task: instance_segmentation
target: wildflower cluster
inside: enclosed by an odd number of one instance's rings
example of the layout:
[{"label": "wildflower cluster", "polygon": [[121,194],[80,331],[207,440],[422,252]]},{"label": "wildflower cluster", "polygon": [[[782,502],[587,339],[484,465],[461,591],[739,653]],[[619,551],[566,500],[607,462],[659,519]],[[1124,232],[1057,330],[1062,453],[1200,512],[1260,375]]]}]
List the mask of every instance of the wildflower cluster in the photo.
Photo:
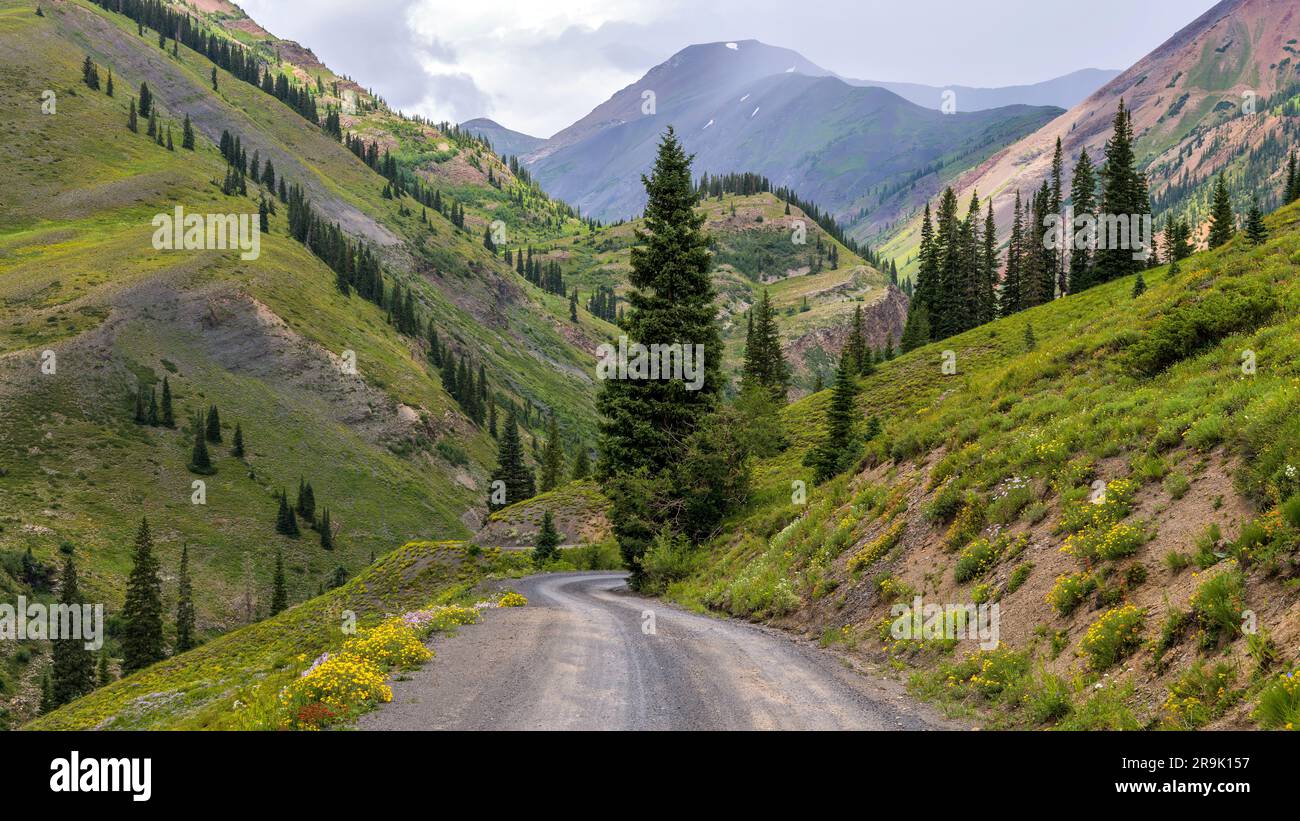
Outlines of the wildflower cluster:
[{"label": "wildflower cluster", "polygon": [[1107,670],[1141,645],[1140,632],[1144,616],[1142,611],[1130,604],[1110,610],[1089,628],[1080,645],[1092,668],[1099,671]]},{"label": "wildflower cluster", "polygon": [[371,629],[363,631],[346,641],[337,653],[326,653],[316,659],[304,673],[281,692],[280,701],[289,713],[286,726],[298,729],[314,729],[355,716],[379,703],[391,701],[393,691],[385,684],[386,670],[395,667],[410,667],[432,658],[433,652],[422,645],[420,633],[402,617],[388,619]]},{"label": "wildflower cluster", "polygon": [[1259,702],[1253,715],[1256,720],[1263,728],[1293,730],[1300,729],[1300,668],[1293,671],[1282,673],[1269,683],[1261,692]]},{"label": "wildflower cluster", "polygon": [[513,591],[509,591],[502,596],[498,603],[500,607],[521,607],[527,605],[527,599],[520,593]]},{"label": "wildflower cluster", "polygon": [[907,519],[900,518],[895,521],[878,537],[858,550],[850,559],[848,565],[848,571],[853,572],[871,565],[891,550],[901,539],[907,525]]},{"label": "wildflower cluster", "polygon": [[1162,707],[1163,714],[1162,723],[1167,728],[1189,730],[1198,729],[1224,714],[1240,697],[1240,693],[1232,688],[1236,675],[1234,670],[1229,664],[1221,663],[1208,672],[1199,661],[1171,686],[1167,697]]},{"label": "wildflower cluster", "polygon": [[1062,616],[1067,616],[1074,611],[1081,602],[1096,589],[1096,581],[1091,574],[1083,572],[1058,577],[1053,588],[1045,598]]},{"label": "wildflower cluster", "polygon": [[1145,530],[1123,522],[1117,522],[1107,526],[1094,526],[1069,536],[1061,550],[1081,561],[1088,562],[1099,560],[1113,560],[1133,555],[1146,540]]}]

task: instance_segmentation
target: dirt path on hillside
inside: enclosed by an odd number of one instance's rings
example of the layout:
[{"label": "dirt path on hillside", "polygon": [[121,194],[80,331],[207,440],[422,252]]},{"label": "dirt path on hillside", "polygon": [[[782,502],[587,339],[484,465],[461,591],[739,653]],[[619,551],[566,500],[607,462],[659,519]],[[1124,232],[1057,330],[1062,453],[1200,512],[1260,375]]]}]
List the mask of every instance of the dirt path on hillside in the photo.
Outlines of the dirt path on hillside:
[{"label": "dirt path on hillside", "polygon": [[[483,622],[433,642],[437,657],[403,681],[393,682],[394,702],[362,717],[357,727],[364,730],[497,729],[610,730],[835,729],[906,730],[944,729],[954,726],[910,699],[896,683],[874,680],[847,669],[832,655],[771,629],[688,612],[659,600],[628,593],[623,573],[598,572],[544,575],[521,580],[516,588],[529,599],[528,607],[487,611]],[[653,634],[643,629],[653,620]]]}]

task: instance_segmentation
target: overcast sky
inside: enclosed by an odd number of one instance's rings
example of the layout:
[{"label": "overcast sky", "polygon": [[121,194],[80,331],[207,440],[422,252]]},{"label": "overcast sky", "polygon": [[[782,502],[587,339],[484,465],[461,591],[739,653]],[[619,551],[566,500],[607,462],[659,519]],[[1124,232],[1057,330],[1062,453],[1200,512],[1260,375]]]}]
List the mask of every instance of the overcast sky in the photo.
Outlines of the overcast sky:
[{"label": "overcast sky", "polygon": [[331,68],[377,90],[394,107],[440,120],[460,121],[484,115],[517,130],[545,138],[588,113],[592,108],[682,48],[693,43],[753,39],[796,50],[821,67],[852,78],[989,87],[1037,82],[1082,68],[1126,68],[1215,4],[1210,0],[1090,0],[1084,3],[1048,3],[1038,0],[591,0],[236,0],[252,16],[275,35],[308,45]]}]

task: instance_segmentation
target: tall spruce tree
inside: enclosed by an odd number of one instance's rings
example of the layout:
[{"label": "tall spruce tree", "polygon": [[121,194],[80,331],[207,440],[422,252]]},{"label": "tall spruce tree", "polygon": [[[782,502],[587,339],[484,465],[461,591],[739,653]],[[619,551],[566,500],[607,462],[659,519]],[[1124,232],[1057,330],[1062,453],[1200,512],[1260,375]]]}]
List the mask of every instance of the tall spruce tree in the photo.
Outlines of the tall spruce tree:
[{"label": "tall spruce tree", "polygon": [[207,413],[205,434],[207,441],[215,444],[222,442],[221,427],[219,412],[216,405],[211,405]]},{"label": "tall spruce tree", "polygon": [[498,441],[498,466],[490,477],[489,494],[489,508],[494,511],[532,497],[535,493],[533,473],[525,466],[523,446],[520,438],[516,413],[512,408],[508,415],[501,435]]},{"label": "tall spruce tree", "polygon": [[563,482],[564,472],[564,456],[557,417],[553,411],[549,416],[547,430],[547,435],[541,467],[540,482],[540,491],[545,492],[553,490]]},{"label": "tall spruce tree", "polygon": [[999,294],[999,315],[1006,317],[1023,309],[1022,287],[1025,238],[1023,200],[1018,190],[1015,196],[1005,272]]},{"label": "tall spruce tree", "polygon": [[195,431],[195,437],[188,468],[191,472],[201,475],[209,475],[215,473],[206,444],[201,415],[196,415],[193,424]]},{"label": "tall spruce tree", "polygon": [[571,480],[576,481],[582,481],[589,477],[591,470],[590,459],[586,445],[580,444],[575,455],[571,472]]},{"label": "tall spruce tree", "polygon": [[237,421],[233,436],[231,454],[234,458],[243,458],[245,454],[245,447],[241,424]]},{"label": "tall spruce tree", "polygon": [[[1096,240],[1095,226],[1091,232],[1084,230],[1082,237],[1078,236],[1073,226],[1067,226],[1067,231],[1073,233],[1069,263],[1068,291],[1076,293],[1093,285],[1093,269]],[[1092,217],[1095,221],[1097,208],[1096,191],[1096,172],[1090,157],[1085,149],[1081,153],[1075,168],[1071,186],[1071,201],[1075,217]]]},{"label": "tall spruce tree", "polygon": [[750,311],[750,323],[746,341],[744,364],[742,372],[742,388],[761,388],[783,398],[788,388],[790,372],[782,351],[779,330],[767,289]]},{"label": "tall spruce tree", "polygon": [[1150,201],[1145,176],[1137,171],[1133,146],[1134,138],[1130,113],[1121,98],[1114,120],[1112,136],[1105,145],[1105,159],[1100,172],[1101,193],[1100,210],[1101,216],[1098,225],[1100,247],[1095,256],[1095,281],[1101,283],[1129,275],[1145,267],[1145,260],[1134,258],[1135,238],[1130,236],[1127,243],[1120,242],[1117,227],[1121,221],[1127,225],[1131,217],[1150,213]]},{"label": "tall spruce tree", "polygon": [[600,413],[600,473],[603,479],[644,468],[653,475],[674,463],[681,455],[681,444],[697,429],[715,405],[722,386],[720,367],[722,346],[715,320],[714,292],[710,275],[712,264],[704,214],[696,210],[698,198],[690,173],[690,161],[670,125],[660,143],[652,175],[641,178],[649,196],[644,215],[645,230],[636,231],[639,244],[632,248],[629,299],[631,309],[622,322],[630,342],[646,345],[679,345],[702,352],[702,381],[699,390],[689,390],[685,379],[604,379],[598,402]]},{"label": "tall spruce tree", "polygon": [[1268,231],[1264,221],[1263,213],[1256,197],[1249,212],[1245,228],[1247,237],[1250,243],[1257,246],[1266,241],[1268,237]]},{"label": "tall spruce tree", "polygon": [[287,592],[282,549],[277,546],[270,610],[270,615],[274,616],[284,611],[287,607]]},{"label": "tall spruce tree", "polygon": [[123,622],[121,642],[123,657],[122,668],[124,673],[134,672],[165,658],[161,588],[158,563],[153,551],[152,535],[147,520],[143,518],[136,535],[132,569],[129,575],[122,617]]},{"label": "tall spruce tree", "polygon": [[1219,248],[1232,240],[1236,232],[1236,220],[1226,182],[1225,173],[1219,172],[1213,194],[1208,240],[1208,244],[1211,249]]},{"label": "tall spruce tree", "polygon": [[188,546],[184,545],[179,567],[176,618],[176,643],[174,649],[175,654],[182,653],[196,646],[195,636],[196,618],[192,592],[192,583],[189,569]]},{"label": "tall spruce tree", "polygon": [[326,550],[332,550],[334,546],[333,533],[330,512],[328,508],[323,511],[318,528],[321,547]]},{"label": "tall spruce tree", "polygon": [[805,465],[813,468],[816,483],[823,483],[847,468],[858,457],[858,444],[853,438],[853,426],[857,415],[854,403],[857,389],[848,358],[841,356],[831,399],[827,412],[825,433],[821,441],[810,451],[805,459]]},{"label": "tall spruce tree", "polygon": [[165,375],[163,383],[161,398],[161,424],[168,428],[175,428],[175,422],[172,396],[168,379]]},{"label": "tall spruce tree", "polygon": [[561,538],[555,527],[553,515],[549,509],[544,511],[543,517],[533,552],[532,557],[535,563],[541,566],[559,557],[559,546],[561,542]]},{"label": "tall spruce tree", "polygon": [[[52,693],[54,702],[58,705],[63,705],[91,691],[94,687],[94,656],[86,646],[85,636],[79,635],[50,635],[52,659]],[[83,602],[78,587],[77,572],[73,558],[69,556],[65,562],[62,576],[59,602],[69,613],[73,607],[79,610]]]}]

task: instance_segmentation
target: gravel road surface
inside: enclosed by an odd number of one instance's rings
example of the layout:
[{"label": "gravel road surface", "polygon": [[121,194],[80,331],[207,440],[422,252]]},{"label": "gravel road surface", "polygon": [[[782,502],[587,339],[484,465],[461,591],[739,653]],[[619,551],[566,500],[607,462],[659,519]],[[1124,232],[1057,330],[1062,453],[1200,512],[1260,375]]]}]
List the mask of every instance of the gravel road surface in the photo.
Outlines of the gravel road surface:
[{"label": "gravel road surface", "polygon": [[486,610],[482,623],[461,628],[457,635],[434,638],[435,659],[393,685],[394,701],[360,718],[359,730],[536,730],[821,729],[919,730],[953,727],[905,695],[900,685],[853,672],[831,654],[773,629],[700,615],[628,591],[623,573],[598,572],[542,575],[519,580],[514,586],[530,600],[527,607]]}]

